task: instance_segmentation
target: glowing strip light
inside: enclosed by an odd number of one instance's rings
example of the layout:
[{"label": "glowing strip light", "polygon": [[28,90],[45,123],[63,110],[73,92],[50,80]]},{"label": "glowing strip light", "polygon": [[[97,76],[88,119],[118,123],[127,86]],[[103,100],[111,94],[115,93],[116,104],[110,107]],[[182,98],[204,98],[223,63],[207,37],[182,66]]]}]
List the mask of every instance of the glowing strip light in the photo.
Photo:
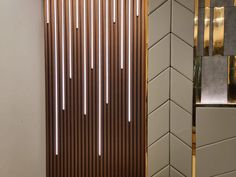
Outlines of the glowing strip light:
[{"label": "glowing strip light", "polygon": [[47,13],[46,22],[49,23],[50,22],[50,18],[49,5],[49,0],[47,0],[46,3],[46,7]]},{"label": "glowing strip light", "polygon": [[137,7],[136,12],[137,14],[136,15],[138,18],[139,14],[139,0],[137,0],[136,8]]},{"label": "glowing strip light", "polygon": [[55,56],[55,152],[57,156],[58,154],[58,65],[57,61],[58,57],[57,50],[57,0],[54,0],[54,35],[55,35],[54,39],[55,49],[54,48]]},{"label": "glowing strip light", "polygon": [[93,37],[94,33],[93,35],[94,31],[94,12],[93,14],[94,8],[94,4],[93,0],[91,0],[91,69],[95,68],[94,67],[94,35]]},{"label": "glowing strip light", "polygon": [[72,46],[71,46],[72,44],[71,39],[72,41],[72,37],[71,30],[72,30],[71,25],[72,27],[71,22],[72,24],[71,19],[71,0],[69,0],[69,13],[68,11],[69,15],[69,76],[71,80],[72,78]]},{"label": "glowing strip light", "polygon": [[65,22],[64,9],[64,0],[62,0],[62,30],[61,28],[62,32],[61,33],[62,41],[61,46],[62,44],[62,52],[61,50],[62,54],[61,52],[62,58],[61,56],[62,64],[62,109],[65,110],[65,31],[64,26]]},{"label": "glowing strip light", "polygon": [[88,114],[87,113],[87,75],[86,71],[87,65],[87,57],[86,53],[87,49],[86,44],[87,46],[86,39],[87,41],[86,36],[87,36],[86,25],[86,0],[84,0],[84,25],[83,23],[84,29],[84,115]]},{"label": "glowing strip light", "polygon": [[108,5],[109,0],[106,0],[106,104],[108,104],[109,95],[108,91],[109,92],[108,88],[109,89],[108,85],[109,83],[108,84],[109,74],[109,40],[108,42],[109,34],[109,29],[108,25],[109,11],[108,13],[109,7],[109,3]]},{"label": "glowing strip light", "polygon": [[128,25],[128,31],[129,29],[128,36],[128,120],[130,123],[131,119],[131,0],[129,0],[129,10]]},{"label": "glowing strip light", "polygon": [[79,16],[78,18],[79,14],[79,7],[78,0],[76,0],[76,28],[80,27],[79,26]]},{"label": "glowing strip light", "polygon": [[124,38],[124,0],[121,0],[121,52],[120,50],[121,54],[121,69],[123,69],[124,65],[124,40],[123,42]]},{"label": "glowing strip light", "polygon": [[116,0],[113,0],[113,23],[117,22],[116,21]]},{"label": "glowing strip light", "polygon": [[98,88],[99,96],[99,104],[98,108],[99,106],[98,114],[99,118],[98,116],[98,136],[99,142],[98,147],[99,145],[98,149],[98,153],[100,157],[102,153],[101,146],[101,115],[102,117],[101,108],[101,4],[100,0],[98,2],[98,11],[99,15],[98,20],[99,27],[98,28],[99,40],[98,38],[99,46],[99,58],[98,65],[99,69],[98,69],[99,85],[99,90]]}]

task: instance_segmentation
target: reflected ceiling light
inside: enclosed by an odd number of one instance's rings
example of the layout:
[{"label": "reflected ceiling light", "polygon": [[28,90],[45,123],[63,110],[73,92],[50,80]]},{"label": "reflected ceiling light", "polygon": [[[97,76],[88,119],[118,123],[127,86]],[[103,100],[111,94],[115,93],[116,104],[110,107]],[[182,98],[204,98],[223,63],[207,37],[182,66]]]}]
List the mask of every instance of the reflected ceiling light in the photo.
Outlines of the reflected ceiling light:
[{"label": "reflected ceiling light", "polygon": [[47,12],[46,22],[49,23],[50,22],[50,18],[49,5],[49,0],[47,0],[46,3],[46,12],[47,10],[46,14]]},{"label": "reflected ceiling light", "polygon": [[80,27],[79,26],[79,5],[78,0],[76,0],[76,28]]},{"label": "reflected ceiling light", "polygon": [[101,4],[100,0],[98,2],[98,36],[99,34],[98,38],[99,46],[98,53],[99,51],[98,55],[99,59],[98,57],[99,62],[98,60],[98,65],[99,69],[98,67],[99,87],[98,91],[99,93],[99,97],[98,101],[99,99],[98,114],[98,142],[99,140],[98,147],[98,153],[100,157],[102,153],[101,150],[101,118],[102,114],[101,101],[101,95],[102,97],[101,92],[102,87],[101,84],[101,73],[102,75],[101,70]]},{"label": "reflected ceiling light", "polygon": [[113,0],[113,21],[115,24],[116,20],[116,0]]},{"label": "reflected ceiling light", "polygon": [[57,0],[54,0],[54,48],[55,48],[54,50],[55,54],[54,52],[55,58],[54,57],[55,61],[55,70],[54,68],[55,72],[55,152],[57,156],[58,154],[58,60],[57,62],[58,58],[57,49],[58,48],[57,43]]},{"label": "reflected ceiling light", "polygon": [[120,48],[121,46],[121,50],[120,53],[121,51],[120,57],[121,55],[121,62],[120,60],[121,64],[121,69],[123,69],[124,63],[124,0],[121,0],[121,43],[119,44],[121,44]]},{"label": "reflected ceiling light", "polygon": [[128,120],[130,123],[131,119],[131,0],[129,0],[129,9],[128,24]]},{"label": "reflected ceiling light", "polygon": [[72,43],[72,36],[71,32],[72,28],[71,25],[72,27],[71,22],[72,24],[71,20],[72,22],[71,15],[71,0],[69,0],[69,5],[68,9],[69,17],[69,76],[71,80],[72,78],[72,45],[71,47]]},{"label": "reflected ceiling light", "polygon": [[138,18],[139,14],[139,0],[137,0],[136,9],[137,7],[136,12],[138,14],[136,14]]},{"label": "reflected ceiling light", "polygon": [[108,104],[109,94],[108,92],[109,90],[108,86],[109,82],[108,84],[109,74],[109,38],[108,40],[109,34],[109,26],[108,28],[109,23],[108,25],[109,19],[109,3],[108,5],[109,0],[106,0],[106,104]]},{"label": "reflected ceiling light", "polygon": [[84,17],[83,23],[84,21],[83,27],[84,25],[84,64],[83,62],[84,66],[84,115],[88,114],[87,113],[87,70],[86,72],[87,64],[87,57],[86,53],[87,49],[87,42],[86,44],[87,38],[86,23],[86,0],[84,0],[84,13],[83,17]]},{"label": "reflected ceiling light", "polygon": [[94,8],[94,4],[93,0],[91,0],[91,69],[95,68],[94,67],[94,35],[93,37],[94,33],[93,35],[94,31],[94,21],[93,23],[94,19],[93,21],[94,17],[94,12],[93,14]]},{"label": "reflected ceiling light", "polygon": [[61,54],[62,55],[61,58],[62,62],[61,60],[62,64],[62,109],[65,110],[65,31],[64,27],[65,23],[64,5],[64,0],[62,0],[62,20],[61,18],[62,22],[61,21],[62,25],[61,33],[62,37],[61,35],[62,40],[61,43],[62,47],[61,45],[62,49]]}]

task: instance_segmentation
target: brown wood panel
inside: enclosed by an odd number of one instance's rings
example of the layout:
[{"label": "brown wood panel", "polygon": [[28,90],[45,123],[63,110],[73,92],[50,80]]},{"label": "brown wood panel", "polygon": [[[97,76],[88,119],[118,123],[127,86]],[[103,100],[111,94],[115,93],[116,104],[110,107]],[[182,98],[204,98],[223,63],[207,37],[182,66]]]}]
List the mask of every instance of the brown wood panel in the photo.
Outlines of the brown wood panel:
[{"label": "brown wood panel", "polygon": [[[147,121],[145,117],[147,108],[147,73],[146,69],[147,65],[146,55],[147,43],[146,31],[147,21],[147,0],[123,0],[124,6],[123,10],[124,12],[124,35],[123,39],[121,33],[121,13],[122,9],[121,4],[122,0],[108,0],[108,17],[106,17],[106,0],[44,0],[45,26],[45,64],[46,98],[46,153],[47,177],[145,177],[146,173]],[[131,21],[130,25],[131,29],[130,37],[131,41],[131,93],[130,97],[131,101],[131,110],[128,109],[128,102],[129,96],[128,91],[129,57],[129,12],[131,17]],[[99,2],[101,6],[101,58],[99,58],[99,41],[98,6]],[[101,105],[101,157],[99,154],[99,105]],[[94,49],[94,68],[91,68],[92,46]],[[91,1],[94,5],[93,16],[94,21],[91,21]],[[106,103],[106,81],[108,81],[108,103]],[[65,108],[63,111],[63,87],[65,88]],[[86,11],[86,34],[84,30],[84,10]],[[85,98],[87,101],[87,112],[85,116],[84,112],[84,104]],[[106,37],[106,18],[108,18],[108,39]],[[121,56],[124,55],[124,66],[122,70],[121,66]],[[114,3],[115,3],[116,21],[113,22]],[[86,60],[84,61],[84,45],[86,40]],[[136,11],[137,1],[139,1],[139,17]],[[109,58],[108,65],[106,65],[106,53],[107,49]],[[131,122],[128,121],[128,111],[131,111]],[[47,7],[49,4],[49,21],[47,21]],[[101,86],[101,90],[102,96],[99,101],[99,86]],[[101,72],[101,83],[98,82],[99,72]],[[122,39],[124,47],[123,54],[121,50]],[[55,58],[57,54],[57,68],[55,68]],[[58,147],[56,142],[56,133],[58,133]],[[70,49],[71,51],[71,60],[72,68],[70,68]],[[85,82],[87,87],[85,96],[84,86]],[[107,39],[110,46],[106,49],[106,45]],[[91,22],[93,22],[94,32],[91,31],[92,27]],[[99,59],[101,63],[101,70],[99,70]],[[131,11],[129,11],[129,1],[131,4]],[[77,18],[78,14],[78,28],[76,28]],[[64,28],[64,44],[62,38],[63,32]],[[56,111],[58,114],[58,125],[57,123]],[[69,3],[72,5],[69,12]],[[86,4],[86,9],[84,9],[84,1]],[[70,78],[70,70],[72,73],[72,78]],[[84,62],[87,64],[84,70]],[[85,72],[87,80],[84,80]],[[64,76],[65,82],[63,86],[63,78]],[[78,1],[78,12],[76,7]],[[93,47],[91,42],[93,36]],[[55,79],[56,73],[59,77]],[[56,152],[56,148],[58,148],[58,155]],[[64,15],[64,24],[62,23]],[[105,71],[108,67],[108,73]],[[56,128],[58,126],[58,132]]]}]

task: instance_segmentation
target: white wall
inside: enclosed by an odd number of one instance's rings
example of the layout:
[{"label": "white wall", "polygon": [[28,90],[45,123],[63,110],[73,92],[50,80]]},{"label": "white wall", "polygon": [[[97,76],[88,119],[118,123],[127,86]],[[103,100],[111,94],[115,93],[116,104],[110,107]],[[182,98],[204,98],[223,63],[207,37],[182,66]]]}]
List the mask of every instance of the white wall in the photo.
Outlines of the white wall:
[{"label": "white wall", "polygon": [[43,0],[0,0],[0,177],[45,177],[45,122],[44,65],[44,40],[43,17]]}]

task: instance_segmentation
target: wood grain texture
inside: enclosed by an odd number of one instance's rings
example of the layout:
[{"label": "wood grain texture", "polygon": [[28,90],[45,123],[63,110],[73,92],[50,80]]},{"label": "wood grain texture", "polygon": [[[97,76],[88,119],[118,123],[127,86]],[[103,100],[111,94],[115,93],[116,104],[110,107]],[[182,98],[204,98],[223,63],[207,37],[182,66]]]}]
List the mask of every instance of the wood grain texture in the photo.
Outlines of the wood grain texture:
[{"label": "wood grain texture", "polygon": [[[147,18],[147,0],[139,0],[139,16],[137,16],[136,8],[137,0],[131,0],[131,103],[131,122],[128,122],[128,68],[128,43],[129,33],[128,24],[129,4],[129,0],[124,0],[124,39],[121,38],[121,0],[109,0],[108,38],[109,46],[108,50],[109,60],[108,66],[106,64],[106,0],[93,0],[94,8],[93,15],[93,22],[94,32],[91,36],[91,0],[78,0],[78,12],[76,9],[77,0],[70,0],[71,4],[71,28],[69,28],[69,0],[44,0],[45,28],[45,66],[46,88],[46,113],[47,177],[146,177],[146,164],[147,130],[146,126],[147,96],[147,50],[147,38],[146,34]],[[98,3],[101,2],[101,74],[102,80],[100,84],[98,78],[99,70],[99,44]],[[102,115],[101,122],[101,156],[99,156],[99,133],[98,124],[99,104],[101,104],[101,111]],[[56,104],[58,104],[58,156],[56,153],[56,128],[55,112]],[[106,104],[106,68],[108,67],[108,104]],[[91,37],[93,37],[94,51],[94,68],[91,68],[92,48]],[[69,62],[70,49],[72,54],[72,77],[70,80],[70,60]],[[116,4],[116,23],[113,22],[113,13],[114,1]],[[58,72],[58,88],[55,84],[55,74],[56,68]],[[55,45],[55,28],[54,24],[57,24],[57,45]],[[63,87],[65,88],[65,108],[63,111]],[[55,54],[56,50],[58,58],[58,68],[55,67]],[[124,55],[124,68],[121,70],[121,55]],[[54,8],[54,2],[56,2],[57,16],[55,23]],[[84,2],[86,2],[86,23],[84,21]],[[102,99],[99,102],[99,83],[101,86]],[[86,99],[87,115],[84,114],[84,99]],[[55,102],[55,92],[57,88],[58,94],[58,103]],[[125,52],[121,53],[121,43],[123,39],[124,51]],[[85,39],[86,41],[86,61],[84,58]],[[87,84],[86,95],[84,95],[84,84]],[[63,30],[64,28],[64,49],[62,44],[63,40],[62,38]],[[85,36],[83,24],[86,24],[86,35]],[[63,53],[64,55],[64,75],[63,74]],[[78,28],[76,28],[77,21],[76,21],[78,13]],[[49,15],[47,12],[47,3],[49,6]],[[61,23],[64,14],[64,25]],[[84,76],[85,72],[87,77],[85,83]],[[63,86],[63,76],[66,81]],[[84,69],[84,62],[86,62],[86,68]],[[71,41],[69,40],[71,32]],[[62,4],[64,1],[64,9]]]}]

